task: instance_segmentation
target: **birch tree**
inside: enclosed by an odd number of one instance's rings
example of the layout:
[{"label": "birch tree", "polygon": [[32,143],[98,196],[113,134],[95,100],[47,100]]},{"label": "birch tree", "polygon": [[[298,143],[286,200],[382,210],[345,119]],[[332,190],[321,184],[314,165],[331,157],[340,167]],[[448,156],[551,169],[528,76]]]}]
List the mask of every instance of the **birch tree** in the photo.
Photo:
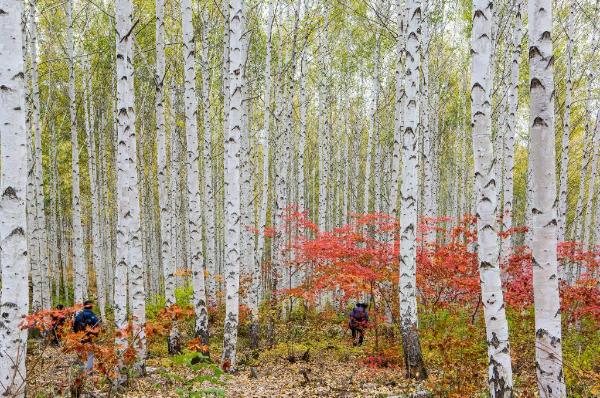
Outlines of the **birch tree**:
[{"label": "birch tree", "polygon": [[512,373],[508,335],[508,326],[505,310],[498,259],[499,253],[496,219],[497,205],[497,191],[494,161],[492,150],[491,113],[492,71],[492,12],[493,2],[481,0],[473,0],[473,24],[471,46],[471,123],[473,139],[473,152],[475,168],[475,181],[478,257],[481,287],[481,300],[483,304],[489,360],[488,380],[491,397],[512,398]]},{"label": "birch tree", "polygon": [[[87,141],[88,159],[88,171],[90,186],[92,207],[91,205],[92,243],[92,255],[94,268],[96,276],[96,285],[98,304],[102,320],[106,322],[106,316],[105,311],[106,307],[105,284],[105,271],[102,259],[100,235],[99,202],[99,197],[96,166],[96,152],[94,136],[91,123],[90,116],[94,112],[90,110],[91,102],[89,97],[91,89],[91,83],[87,77],[83,82],[84,86],[84,110],[85,128]],[[91,69],[86,62],[86,76],[90,76]]]},{"label": "birch tree", "polygon": [[565,97],[565,105],[563,121],[563,129],[561,143],[561,151],[559,196],[558,215],[558,241],[561,242],[565,241],[566,234],[567,192],[569,153],[569,141],[571,129],[572,81],[572,67],[573,57],[575,6],[571,3],[569,5],[569,13],[567,23],[567,43],[566,66]]},{"label": "birch tree", "polygon": [[204,204],[203,208],[204,212],[205,232],[205,253],[204,255],[208,280],[206,284],[208,292],[207,297],[210,302],[216,303],[217,283],[215,278],[218,272],[217,268],[216,247],[216,214],[214,206],[215,202],[213,184],[213,167],[212,158],[213,154],[212,137],[212,128],[210,114],[211,105],[210,100],[210,70],[209,47],[209,28],[210,18],[207,9],[204,9],[202,19],[203,23],[202,28],[202,54],[201,58],[202,72],[202,98],[203,102],[204,148],[203,160],[204,170]]},{"label": "birch tree", "polygon": [[419,113],[418,104],[420,56],[421,8],[418,0],[406,0],[406,11],[408,19],[407,30],[405,79],[404,84],[406,96],[404,107],[405,123],[403,127],[402,156],[402,181],[400,193],[400,264],[399,279],[401,330],[405,364],[407,377],[418,379],[426,379],[427,375],[421,351],[418,328],[416,285],[416,241],[417,219],[418,181],[418,141]]},{"label": "birch tree", "polygon": [[[132,345],[136,352],[136,369],[143,373],[146,347],[144,327],[145,319],[145,296],[143,279],[142,254],[140,235],[140,211],[137,166],[137,150],[136,145],[133,51],[133,25],[132,21],[133,7],[131,0],[117,0],[115,9],[116,21],[117,114],[117,201],[118,215],[116,259],[117,267],[115,274],[115,322],[117,330],[123,330],[127,325],[127,296],[131,297],[132,328],[131,332],[133,337]],[[127,340],[117,334],[116,343],[122,354],[127,345]],[[127,295],[127,285],[132,291]]]},{"label": "birch tree", "polygon": [[25,382],[26,376],[25,359],[27,347],[27,331],[20,327],[21,320],[28,312],[29,301],[27,233],[26,220],[27,148],[27,133],[25,103],[26,94],[25,90],[24,39],[21,23],[23,11],[23,2],[14,0],[0,0],[0,36],[2,40],[0,47],[0,133],[0,163],[1,167],[0,186],[0,262],[2,283],[0,301],[3,326],[0,330],[0,395],[20,398],[25,396]]},{"label": "birch tree", "polygon": [[[508,94],[508,114],[506,118],[506,127],[503,135],[504,147],[502,159],[504,168],[503,171],[503,213],[502,218],[503,226],[502,230],[505,232],[512,228],[513,199],[513,183],[515,142],[516,128],[516,116],[518,109],[519,70],[521,54],[522,30],[522,17],[521,13],[522,5],[522,0],[516,0],[514,6],[514,25],[512,33],[512,59],[510,65],[510,84]],[[507,238],[503,239],[501,248],[502,262],[505,262],[512,250],[512,233]]]},{"label": "birch tree", "polygon": [[68,25],[67,36],[67,47],[69,62],[69,99],[71,142],[72,148],[71,152],[72,156],[71,164],[72,176],[72,224],[73,240],[74,294],[75,303],[81,303],[87,298],[88,290],[88,277],[85,259],[83,236],[83,229],[81,217],[80,192],[79,155],[76,106],[75,79],[75,65],[74,56],[75,48],[73,38],[73,6],[74,0],[67,0],[67,21]]},{"label": "birch tree", "polygon": [[183,0],[181,4],[181,12],[183,36],[183,46],[185,89],[184,95],[185,111],[185,122],[187,153],[186,163],[187,175],[188,236],[190,248],[190,262],[192,274],[192,280],[194,295],[194,308],[196,316],[195,333],[203,345],[208,345],[208,321],[202,251],[202,218],[201,207],[202,201],[200,193],[199,147],[197,127],[197,107],[195,64],[195,50],[194,30],[192,22],[192,5],[191,0]]},{"label": "birch tree", "polygon": [[223,368],[233,371],[236,366],[237,337],[239,316],[239,294],[240,238],[241,233],[240,222],[240,163],[239,158],[241,134],[248,134],[241,130],[242,123],[243,79],[242,37],[243,33],[243,0],[229,0],[229,25],[230,29],[229,52],[230,65],[229,70],[229,119],[225,139],[224,169],[225,197],[224,209],[225,213],[225,271],[226,301],[222,363]]},{"label": "birch tree", "polygon": [[529,130],[531,138],[530,154],[533,186],[532,207],[532,254],[536,341],[536,368],[539,392],[541,397],[556,398],[566,397],[562,357],[561,323],[559,289],[558,282],[556,202],[555,160],[553,46],[551,37],[553,18],[551,0],[531,0],[528,4],[529,21],[528,26],[529,37],[530,107]]},{"label": "birch tree", "polygon": [[[174,277],[172,269],[171,257],[170,234],[170,206],[169,202],[170,198],[168,169],[167,164],[167,141],[165,123],[164,96],[164,83],[166,75],[165,66],[165,46],[164,11],[165,7],[164,0],[156,0],[156,30],[155,34],[156,46],[156,63],[155,74],[156,94],[155,103],[157,151],[158,190],[160,213],[160,233],[161,261],[163,269],[163,277],[165,300],[165,304],[167,307],[175,304],[175,295],[174,286],[170,280]],[[174,131],[171,136],[175,136]]]}]

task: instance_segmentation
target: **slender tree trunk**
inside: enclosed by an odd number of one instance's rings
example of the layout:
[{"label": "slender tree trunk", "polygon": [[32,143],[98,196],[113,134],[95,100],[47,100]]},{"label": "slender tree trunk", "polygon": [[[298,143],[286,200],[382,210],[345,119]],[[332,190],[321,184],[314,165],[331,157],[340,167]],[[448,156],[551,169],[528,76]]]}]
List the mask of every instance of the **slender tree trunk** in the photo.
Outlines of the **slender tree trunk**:
[{"label": "slender tree trunk", "polygon": [[406,66],[405,87],[406,99],[404,111],[405,117],[405,123],[403,132],[402,183],[400,193],[400,214],[401,218],[400,233],[401,238],[400,253],[400,278],[399,282],[400,300],[401,330],[405,364],[407,377],[421,380],[427,378],[427,373],[421,351],[418,328],[416,285],[416,244],[418,191],[418,137],[419,115],[418,105],[420,56],[419,52],[421,25],[421,9],[418,0],[407,0],[406,5],[408,18],[406,50]]},{"label": "slender tree trunk", "polygon": [[600,145],[600,112],[597,113],[595,130],[592,141],[592,146],[591,150],[593,153],[591,160],[590,180],[588,184],[588,193],[586,207],[586,213],[583,228],[583,239],[582,243],[586,249],[593,250],[592,241],[592,227],[593,201],[596,184]]},{"label": "slender tree trunk", "polygon": [[[520,64],[522,35],[523,37],[521,12],[522,6],[522,0],[517,0],[514,5],[514,26],[512,36],[512,59],[510,68],[510,84],[508,96],[508,113],[507,117],[506,130],[504,134],[504,152],[502,157],[504,165],[503,176],[504,174],[503,187],[503,213],[502,220],[504,233],[512,228],[513,196],[514,157],[515,147],[516,123],[516,116],[518,109],[519,70]],[[506,262],[512,250],[513,244],[513,239],[512,234],[502,240],[502,245],[501,249],[502,257],[501,263]]]},{"label": "slender tree trunk", "polygon": [[[93,264],[96,276],[96,287],[97,291],[98,305],[103,322],[107,321],[105,311],[106,307],[105,284],[105,271],[102,259],[100,235],[99,202],[98,187],[96,165],[96,154],[95,143],[90,118],[90,114],[94,114],[90,108],[91,104],[89,97],[91,89],[91,83],[88,79],[84,79],[84,113],[88,155],[88,171],[90,186],[92,207],[91,210],[91,222],[92,234],[91,232]],[[91,76],[91,68],[86,63],[86,76]]]},{"label": "slender tree trunk", "polygon": [[552,12],[552,2],[548,0],[531,0],[528,5],[529,24],[530,96],[530,115],[529,124],[531,140],[530,153],[533,190],[532,205],[532,252],[536,342],[535,348],[537,377],[540,396],[551,398],[561,398],[566,396],[562,357],[561,324],[557,251],[556,190],[554,112],[554,90],[553,53],[551,36],[553,19]]},{"label": "slender tree trunk", "polygon": [[2,285],[1,289],[2,327],[0,331],[0,395],[18,398],[24,397],[26,376],[25,359],[27,347],[27,331],[19,327],[23,317],[27,315],[29,306],[27,233],[26,220],[27,144],[25,73],[23,45],[25,40],[21,23],[23,12],[23,1],[1,0],[0,5],[0,35],[4,43],[0,47],[0,96],[2,104],[0,108],[0,123],[2,130],[0,137],[0,148],[2,171],[0,178],[0,257]]},{"label": "slender tree trunk", "polygon": [[196,316],[195,333],[200,338],[203,345],[208,345],[208,315],[206,305],[206,297],[202,251],[202,220],[200,187],[199,148],[197,126],[197,107],[195,60],[195,47],[194,32],[192,20],[192,5],[191,0],[183,0],[181,4],[183,35],[183,50],[185,75],[185,91],[184,95],[185,107],[185,123],[187,150],[186,166],[187,170],[187,198],[190,253],[190,259],[194,297],[194,307]]},{"label": "slender tree trunk", "polygon": [[34,141],[33,164],[35,196],[35,226],[36,230],[32,231],[35,235],[37,242],[34,248],[37,252],[37,258],[41,279],[40,283],[41,301],[41,309],[49,309],[51,306],[50,281],[48,273],[49,258],[48,257],[48,242],[46,226],[45,206],[43,186],[42,151],[41,140],[40,115],[40,97],[38,81],[37,50],[37,36],[36,1],[30,1],[30,15],[29,17],[31,41],[31,67],[32,113],[33,121]]},{"label": "slender tree trunk", "polygon": [[73,235],[72,237],[74,277],[74,302],[80,304],[87,298],[88,290],[88,280],[87,267],[85,257],[83,237],[83,229],[81,217],[80,192],[79,159],[78,137],[76,112],[74,51],[73,30],[73,0],[67,0],[67,20],[68,24],[67,39],[67,46],[69,62],[69,93],[72,159],[71,163],[72,177],[72,227]]},{"label": "slender tree trunk", "polygon": [[508,326],[505,311],[498,258],[499,252],[496,221],[497,207],[497,192],[496,179],[492,153],[491,126],[492,55],[490,51],[492,47],[492,3],[484,0],[474,0],[473,5],[474,12],[471,48],[472,59],[471,68],[472,77],[471,84],[471,124],[473,131],[473,153],[475,165],[475,186],[477,223],[478,253],[482,300],[485,320],[489,362],[488,381],[492,397],[512,398],[512,372],[508,336]]},{"label": "slender tree trunk", "polygon": [[167,165],[167,141],[165,123],[164,96],[164,83],[166,75],[165,64],[165,40],[164,17],[165,5],[164,0],[156,0],[156,30],[155,34],[156,46],[156,64],[155,73],[156,95],[155,102],[156,124],[157,156],[158,184],[158,190],[160,213],[160,232],[161,262],[163,269],[163,279],[165,299],[165,305],[168,307],[175,304],[175,298],[174,285],[166,282],[174,277],[171,262],[169,196],[169,169]]},{"label": "slender tree trunk", "polygon": [[222,364],[223,368],[230,371],[235,370],[236,364],[237,339],[239,310],[239,292],[240,242],[241,231],[240,226],[240,163],[239,158],[241,134],[247,134],[241,130],[242,125],[243,79],[243,52],[242,45],[244,29],[243,0],[229,0],[230,16],[229,22],[230,30],[229,50],[230,62],[229,73],[230,85],[229,120],[227,133],[225,139],[225,160],[224,165],[225,187],[225,201],[224,205],[225,217],[225,268],[226,302]]},{"label": "slender tree trunk", "polygon": [[405,45],[405,10],[403,7],[403,2],[396,0],[396,15],[398,30],[398,38],[396,42],[396,58],[395,101],[394,130],[394,139],[392,157],[390,197],[390,204],[389,215],[398,216],[398,194],[400,171],[400,154],[404,120],[403,104],[404,96],[403,84],[404,80],[403,65]]},{"label": "slender tree trunk", "polygon": [[215,208],[215,193],[213,187],[213,163],[212,128],[210,116],[211,103],[210,102],[210,70],[209,47],[209,30],[210,18],[207,10],[205,9],[202,20],[203,21],[202,32],[202,89],[203,111],[204,137],[204,152],[203,156],[204,174],[204,211],[205,233],[205,256],[206,270],[208,275],[207,288],[207,296],[209,304],[214,305],[216,304],[217,285],[216,276],[218,272],[217,267],[216,249]]},{"label": "slender tree trunk", "polygon": [[[118,112],[117,197],[118,215],[117,270],[115,274],[115,321],[117,329],[123,329],[127,324],[126,302],[127,298],[126,285],[130,287],[132,323],[132,345],[136,352],[136,370],[143,374],[146,349],[144,326],[145,320],[145,297],[140,234],[140,211],[137,166],[137,152],[135,124],[135,109],[133,53],[133,25],[132,21],[133,7],[131,0],[117,0],[116,5],[117,106]],[[122,350],[126,345],[122,338],[117,337],[117,344]]]},{"label": "slender tree trunk", "polygon": [[585,193],[586,179],[592,145],[588,141],[591,139],[593,142],[593,134],[591,138],[591,110],[592,86],[592,78],[591,74],[588,78],[588,84],[586,105],[585,112],[585,119],[586,123],[585,128],[585,132],[583,136],[581,168],[579,186],[579,192],[576,207],[576,212],[573,222],[572,239],[577,242],[581,243],[584,223],[584,211]]}]

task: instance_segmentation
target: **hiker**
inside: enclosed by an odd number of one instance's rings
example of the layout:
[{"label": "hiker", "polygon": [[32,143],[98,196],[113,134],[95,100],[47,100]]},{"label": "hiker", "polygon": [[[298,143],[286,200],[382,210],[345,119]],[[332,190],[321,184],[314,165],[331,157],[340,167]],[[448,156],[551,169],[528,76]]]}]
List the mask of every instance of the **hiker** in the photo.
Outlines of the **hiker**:
[{"label": "hiker", "polygon": [[[90,300],[85,300],[83,309],[76,314],[73,324],[73,328],[74,332],[86,331],[81,341],[85,345],[89,345],[99,332],[99,326],[100,322],[93,310],[93,302]],[[87,372],[93,370],[94,355],[92,351],[87,351],[87,360],[85,368]]]},{"label": "hiker", "polygon": [[364,329],[366,328],[369,318],[368,319],[367,305],[363,303],[357,303],[353,310],[349,315],[350,318],[349,323],[349,327],[352,333],[353,345],[362,345],[364,338]]},{"label": "hiker", "polygon": [[66,316],[63,311],[64,311],[64,305],[58,304],[55,311],[51,315],[52,324],[51,335],[51,342],[55,345],[59,345],[60,341],[62,337],[62,328],[66,320]]}]

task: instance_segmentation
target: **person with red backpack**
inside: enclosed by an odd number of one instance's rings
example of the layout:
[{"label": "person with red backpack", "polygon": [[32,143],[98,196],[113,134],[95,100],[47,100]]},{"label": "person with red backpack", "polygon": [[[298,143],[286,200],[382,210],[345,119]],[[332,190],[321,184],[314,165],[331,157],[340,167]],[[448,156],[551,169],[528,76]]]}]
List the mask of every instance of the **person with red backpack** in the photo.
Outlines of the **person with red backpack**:
[{"label": "person with red backpack", "polygon": [[367,304],[361,303],[357,303],[353,310],[349,315],[350,318],[349,323],[349,327],[352,333],[353,346],[362,345],[364,338],[364,331],[366,328],[369,320],[368,315],[367,308]]}]

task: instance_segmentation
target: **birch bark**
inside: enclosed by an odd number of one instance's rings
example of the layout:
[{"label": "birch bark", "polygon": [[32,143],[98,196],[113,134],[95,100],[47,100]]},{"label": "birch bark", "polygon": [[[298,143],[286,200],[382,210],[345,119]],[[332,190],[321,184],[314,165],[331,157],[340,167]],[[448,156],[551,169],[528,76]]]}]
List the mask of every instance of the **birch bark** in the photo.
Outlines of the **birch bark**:
[{"label": "birch bark", "polygon": [[400,193],[400,240],[400,265],[399,280],[400,302],[401,328],[402,340],[407,378],[426,379],[427,375],[421,351],[418,328],[416,285],[416,244],[419,164],[418,159],[418,143],[419,111],[418,106],[420,55],[421,9],[419,0],[407,0],[405,4],[408,18],[406,49],[405,87],[406,99],[404,110],[405,122],[403,128],[402,183]]},{"label": "birch bark", "polygon": [[93,264],[96,276],[96,283],[98,306],[103,322],[106,321],[106,310],[105,281],[105,274],[104,265],[102,259],[100,235],[99,204],[98,185],[97,181],[95,141],[93,135],[90,117],[93,113],[90,109],[91,104],[89,97],[91,89],[91,83],[88,79],[91,75],[90,66],[86,63],[85,71],[88,78],[84,79],[84,108],[85,128],[87,141],[88,161],[88,173],[90,185],[92,207],[91,212],[91,232],[92,248]]},{"label": "birch bark", "polygon": [[573,57],[575,6],[571,2],[569,5],[569,14],[567,22],[567,48],[566,71],[565,94],[565,107],[563,121],[563,128],[561,144],[560,182],[559,193],[558,222],[558,241],[562,242],[566,240],[567,215],[568,172],[569,154],[569,141],[571,129],[571,114],[572,92],[572,65]]},{"label": "birch bark", "polygon": [[538,385],[540,396],[551,398],[567,397],[562,364],[561,323],[559,290],[558,281],[556,202],[554,108],[554,91],[553,48],[551,36],[553,20],[551,0],[531,0],[528,4],[528,15],[530,79],[530,114],[529,125],[531,141],[530,152],[533,190],[532,205],[532,254],[536,341],[536,366]]},{"label": "birch bark", "polygon": [[512,372],[509,349],[508,326],[505,311],[498,258],[499,254],[496,219],[497,205],[497,193],[496,178],[494,171],[494,157],[492,153],[491,126],[492,58],[492,2],[481,0],[474,0],[473,5],[474,10],[471,49],[472,58],[471,67],[471,122],[473,138],[473,152],[475,167],[475,185],[479,266],[481,286],[481,300],[483,304],[489,360],[488,380],[491,396],[507,398],[512,397]]},{"label": "birch bark", "polygon": [[[117,98],[118,138],[117,171],[118,240],[117,245],[117,270],[115,274],[115,318],[116,328],[122,330],[127,324],[126,302],[128,296],[126,290],[127,284],[133,290],[129,293],[132,318],[132,345],[136,352],[136,369],[143,374],[146,348],[144,327],[145,319],[145,297],[140,234],[140,213],[137,164],[137,152],[135,124],[135,110],[133,52],[133,25],[132,21],[133,7],[131,0],[117,0],[115,9],[116,19]],[[122,337],[117,337],[117,344],[122,350],[127,346]]]},{"label": "birch bark", "polygon": [[[504,149],[502,158],[504,165],[503,176],[503,214],[502,218],[503,226],[502,230],[505,232],[512,228],[513,198],[514,153],[515,149],[516,121],[516,116],[518,109],[519,70],[520,64],[522,35],[523,37],[521,12],[522,6],[522,0],[516,0],[514,6],[514,26],[512,36],[512,60],[510,66],[510,85],[508,95],[508,111],[506,127],[504,134]],[[501,252],[502,256],[501,262],[505,263],[512,252],[513,242],[512,234],[502,240]]]},{"label": "birch bark", "polygon": [[161,261],[163,269],[163,279],[165,299],[165,305],[169,307],[175,304],[175,295],[174,286],[170,280],[173,276],[170,239],[170,200],[169,179],[167,161],[167,141],[165,123],[164,94],[164,84],[166,75],[165,64],[165,37],[164,18],[165,4],[164,0],[156,0],[156,30],[155,34],[156,46],[156,63],[155,74],[156,94],[155,103],[157,151],[158,190],[160,213],[160,243]]},{"label": "birch bark", "polygon": [[216,249],[215,202],[213,184],[213,166],[212,159],[213,155],[212,136],[212,128],[210,116],[211,103],[210,102],[210,70],[209,47],[209,28],[210,18],[207,10],[205,8],[202,19],[203,23],[202,30],[202,55],[201,59],[202,71],[202,98],[203,102],[204,148],[203,160],[204,170],[204,214],[205,230],[206,234],[205,239],[205,258],[206,270],[208,275],[207,288],[207,297],[210,304],[215,304],[217,300],[216,294],[218,286],[215,278],[218,272],[217,268]]},{"label": "birch bark", "polygon": [[73,6],[74,0],[67,0],[67,21],[68,25],[67,38],[67,46],[69,62],[69,95],[70,123],[72,154],[71,168],[72,172],[72,217],[73,245],[74,289],[74,299],[75,303],[81,303],[87,298],[88,290],[88,277],[85,257],[83,237],[83,229],[81,217],[80,192],[79,159],[76,107],[74,54],[75,50],[73,38]]},{"label": "birch bark", "polygon": [[229,0],[229,24],[230,28],[229,53],[230,62],[229,71],[230,86],[229,91],[229,115],[228,128],[225,138],[224,176],[225,180],[225,201],[224,205],[225,217],[225,269],[226,303],[222,363],[223,367],[233,371],[236,367],[236,357],[239,311],[239,303],[240,229],[240,163],[239,158],[241,134],[246,134],[241,129],[242,125],[243,79],[243,51],[242,47],[243,23],[243,0]]},{"label": "birch bark", "polygon": [[23,1],[0,0],[0,35],[4,43],[0,47],[0,101],[3,105],[0,109],[0,125],[2,129],[0,136],[1,175],[0,180],[0,258],[2,282],[0,301],[3,321],[3,326],[0,330],[0,393],[4,396],[19,398],[25,397],[27,331],[20,328],[21,319],[28,313],[29,300],[27,240],[26,235],[26,207],[25,203],[27,178],[27,138],[25,104],[26,95],[24,78],[25,72],[23,47],[24,37],[21,22],[23,11]]},{"label": "birch bark", "polygon": [[395,102],[394,129],[394,139],[392,157],[390,197],[390,205],[389,214],[397,217],[398,209],[398,194],[400,170],[400,154],[403,126],[403,98],[404,100],[403,79],[404,75],[402,74],[404,55],[405,31],[404,27],[405,23],[405,14],[402,0],[396,0],[396,10],[397,30],[398,38],[396,42],[396,57]]},{"label": "birch bark", "polygon": [[208,315],[206,305],[206,297],[202,250],[202,220],[200,187],[199,152],[199,147],[197,125],[197,108],[195,60],[195,48],[194,31],[192,19],[192,0],[182,0],[181,7],[182,16],[183,46],[185,89],[184,97],[185,107],[185,123],[187,150],[187,156],[186,161],[187,175],[188,236],[190,248],[190,261],[194,294],[194,307],[196,316],[195,333],[203,345],[208,345]]}]

